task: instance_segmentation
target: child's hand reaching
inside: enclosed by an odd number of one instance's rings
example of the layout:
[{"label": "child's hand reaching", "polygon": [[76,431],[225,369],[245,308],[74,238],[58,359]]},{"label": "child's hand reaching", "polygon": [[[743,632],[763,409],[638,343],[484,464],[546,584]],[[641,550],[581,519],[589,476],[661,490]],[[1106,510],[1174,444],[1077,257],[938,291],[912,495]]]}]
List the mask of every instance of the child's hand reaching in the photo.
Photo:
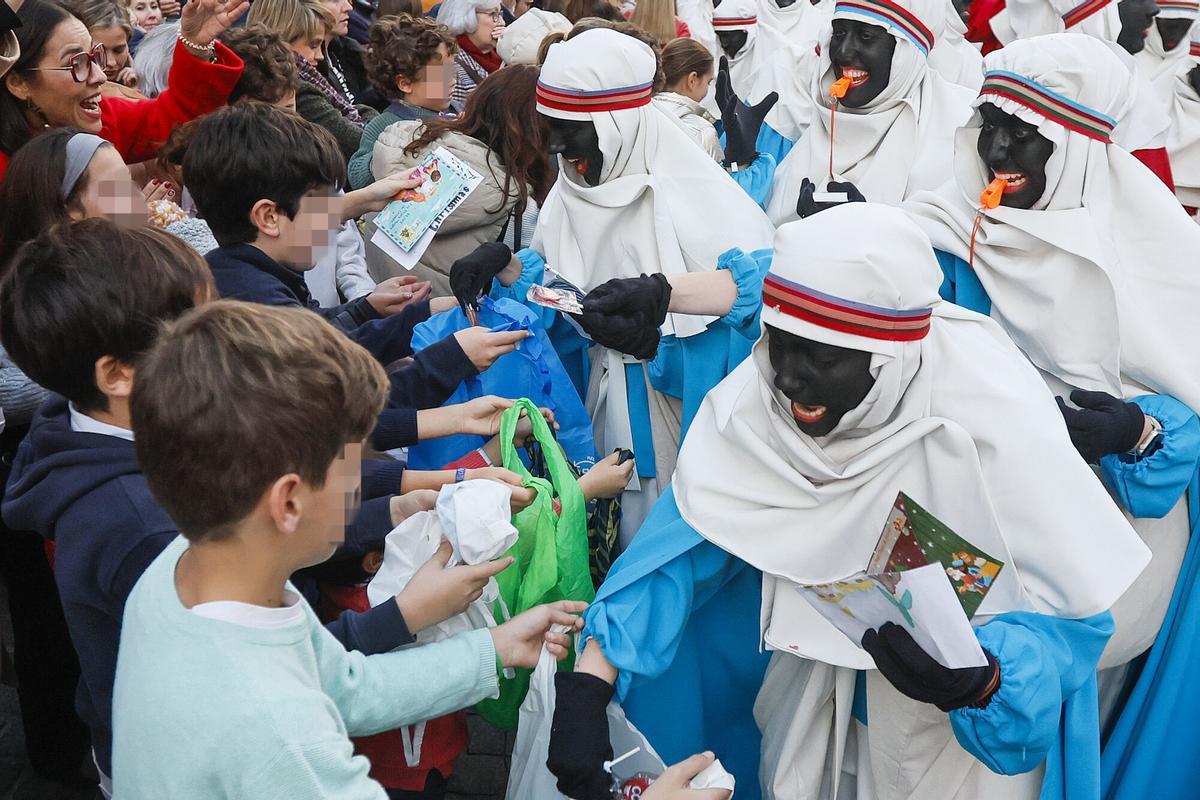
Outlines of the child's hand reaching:
[{"label": "child's hand reaching", "polygon": [[367,295],[367,301],[382,318],[397,314],[410,305],[424,301],[432,291],[432,285],[428,282],[421,282],[414,276],[397,276],[379,283],[371,293]]},{"label": "child's hand reaching", "polygon": [[532,668],[536,666],[544,643],[547,650],[558,660],[567,657],[569,638],[567,634],[553,632],[549,629],[554,625],[566,625],[574,632],[582,629],[583,619],[577,615],[586,609],[587,603],[575,601],[561,601],[537,606],[490,630],[497,654],[504,667],[517,667]]},{"label": "child's hand reaching", "polygon": [[531,334],[525,330],[493,332],[485,328],[476,326],[459,331],[453,336],[478,371],[483,372],[490,368],[500,357],[514,351],[519,343]]},{"label": "child's hand reaching", "polygon": [[536,496],[534,489],[524,487],[522,478],[512,471],[498,467],[488,467],[467,470],[465,479],[488,479],[507,484],[512,488],[512,496],[511,507],[514,515],[531,505]]},{"label": "child's hand reaching", "polygon": [[705,752],[691,757],[668,768],[642,795],[642,800],[728,800],[732,794],[729,790],[717,788],[703,789],[689,789],[689,783],[694,777],[712,764],[716,758],[712,752]]},{"label": "child's hand reaching", "polygon": [[621,454],[619,450],[597,463],[586,473],[579,478],[579,485],[587,501],[599,498],[606,499],[616,497],[625,489],[636,465],[631,458],[623,464],[617,464]]},{"label": "child's hand reaching", "polygon": [[420,512],[434,510],[439,492],[432,490],[415,490],[391,497],[389,508],[393,528],[408,518]]},{"label": "child's hand reaching", "polygon": [[395,598],[409,631],[414,633],[464,612],[470,604],[480,597],[489,579],[506,569],[514,561],[510,556],[481,564],[445,567],[453,552],[450,542],[443,540],[436,554],[415,573],[403,590]]}]

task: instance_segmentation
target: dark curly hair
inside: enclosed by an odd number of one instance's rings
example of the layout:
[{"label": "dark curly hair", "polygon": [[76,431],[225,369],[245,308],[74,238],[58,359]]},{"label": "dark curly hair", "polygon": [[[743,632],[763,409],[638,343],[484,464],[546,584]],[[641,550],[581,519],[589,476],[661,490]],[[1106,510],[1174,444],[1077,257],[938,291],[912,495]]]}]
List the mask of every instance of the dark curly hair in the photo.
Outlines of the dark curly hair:
[{"label": "dark curly hair", "polygon": [[251,25],[244,27],[234,27],[220,35],[219,40],[241,59],[244,65],[242,74],[229,97],[229,102],[234,103],[241,99],[255,100],[275,104],[297,89],[298,72],[294,54],[288,45],[279,34],[261,25]]},{"label": "dark curly hair", "polygon": [[457,48],[455,38],[446,27],[424,17],[415,18],[407,13],[380,19],[370,28],[368,49],[364,58],[369,80],[389,100],[403,99],[396,80],[402,77],[414,82],[419,78],[421,69],[429,63],[440,46],[444,45],[452,56]]}]

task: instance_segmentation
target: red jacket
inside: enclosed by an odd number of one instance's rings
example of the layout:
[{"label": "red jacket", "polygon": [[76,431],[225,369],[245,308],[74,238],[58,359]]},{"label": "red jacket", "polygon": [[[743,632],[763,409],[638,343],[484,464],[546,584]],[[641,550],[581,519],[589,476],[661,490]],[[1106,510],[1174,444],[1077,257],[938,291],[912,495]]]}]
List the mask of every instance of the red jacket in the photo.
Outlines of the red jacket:
[{"label": "red jacket", "polygon": [[[215,60],[210,63],[191,55],[179,42],[176,47],[166,89],[157,98],[145,100],[105,97],[101,99],[102,128],[99,135],[110,142],[127,163],[134,163],[155,157],[158,149],[176,127],[224,105],[242,73],[243,62],[223,44],[216,43]],[[11,154],[0,153],[0,181],[2,181]]]}]

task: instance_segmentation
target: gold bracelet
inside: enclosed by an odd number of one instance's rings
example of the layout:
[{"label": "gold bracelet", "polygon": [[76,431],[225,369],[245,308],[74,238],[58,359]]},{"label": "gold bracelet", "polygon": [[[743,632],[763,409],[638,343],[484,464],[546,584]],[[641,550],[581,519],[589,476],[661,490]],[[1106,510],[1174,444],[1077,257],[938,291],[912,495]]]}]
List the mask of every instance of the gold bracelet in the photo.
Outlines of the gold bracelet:
[{"label": "gold bracelet", "polygon": [[206,53],[211,58],[215,53],[215,43],[210,43],[206,46],[202,46],[190,40],[183,35],[181,30],[178,36],[179,42],[183,44],[188,49],[193,51]]}]

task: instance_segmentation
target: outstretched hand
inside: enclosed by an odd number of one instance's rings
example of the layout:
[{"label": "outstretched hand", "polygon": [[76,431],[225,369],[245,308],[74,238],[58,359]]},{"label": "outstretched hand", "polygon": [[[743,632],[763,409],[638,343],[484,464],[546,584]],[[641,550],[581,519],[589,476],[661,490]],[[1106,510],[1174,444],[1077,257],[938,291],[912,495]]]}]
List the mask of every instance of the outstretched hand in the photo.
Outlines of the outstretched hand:
[{"label": "outstretched hand", "polygon": [[724,166],[749,165],[757,158],[756,144],[761,127],[766,116],[780,98],[777,92],[771,92],[755,106],[747,106],[736,94],[732,87],[727,58],[722,55],[716,88],[716,98],[722,114],[722,121],[726,136]]},{"label": "outstretched hand", "polygon": [[802,182],[797,201],[797,213],[801,220],[820,212],[848,202],[865,202],[866,199],[861,192],[853,183],[829,181],[826,188],[827,193],[842,193],[846,194],[846,200],[831,201],[823,200],[818,202],[815,198],[818,187],[806,177]]},{"label": "outstretched hand", "polygon": [[665,320],[670,305],[671,287],[665,275],[655,274],[634,278],[612,279],[597,287],[587,294],[582,301],[583,313],[576,318],[590,337],[599,344],[644,360],[652,359],[657,352],[660,337],[659,328]]},{"label": "outstretched hand", "polygon": [[180,22],[180,34],[190,42],[202,48],[207,47],[215,41],[218,36],[230,28],[249,9],[249,0],[192,0],[183,7]]},{"label": "outstretched hand", "polygon": [[1065,404],[1061,397],[1055,397],[1065,421],[1072,443],[1088,463],[1094,464],[1107,455],[1131,451],[1138,444],[1144,434],[1147,423],[1146,416],[1137,404],[1124,401],[1104,392],[1077,390],[1070,392],[1070,398],[1080,409],[1072,409]]}]

